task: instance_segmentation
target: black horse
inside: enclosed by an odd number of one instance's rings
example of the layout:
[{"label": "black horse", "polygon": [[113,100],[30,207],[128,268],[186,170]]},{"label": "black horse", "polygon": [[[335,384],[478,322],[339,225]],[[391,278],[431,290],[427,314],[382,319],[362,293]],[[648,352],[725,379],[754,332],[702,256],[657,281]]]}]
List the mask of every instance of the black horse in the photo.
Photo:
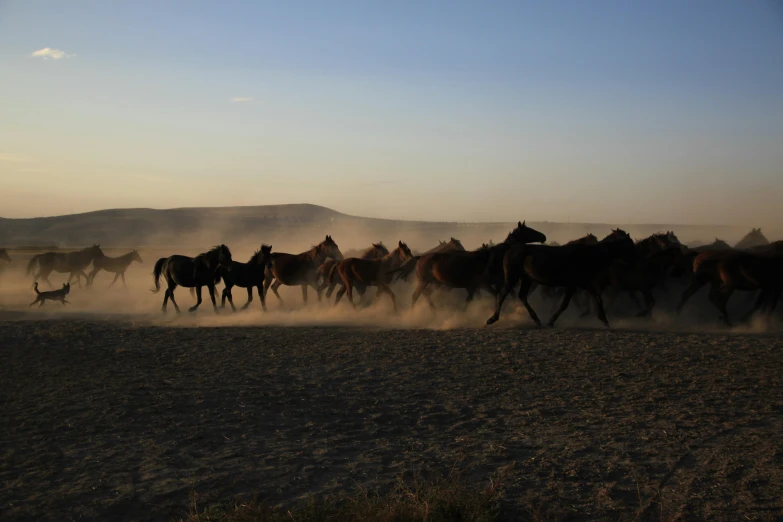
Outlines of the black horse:
[{"label": "black horse", "polygon": [[227,298],[233,311],[236,311],[231,290],[235,286],[247,288],[248,300],[242,308],[243,310],[248,308],[253,299],[253,288],[256,288],[264,311],[267,311],[264,291],[265,271],[271,264],[271,245],[262,245],[260,249],[253,254],[247,263],[234,261],[221,266],[220,272],[225,286],[222,292],[221,307],[225,308]]},{"label": "black horse", "polygon": [[533,320],[538,326],[542,324],[528,301],[528,295],[534,283],[550,286],[565,287],[567,290],[561,305],[547,324],[552,327],[557,319],[567,307],[574,293],[579,289],[586,290],[596,302],[599,318],[605,325],[609,326],[604,310],[601,295],[607,283],[609,268],[614,260],[621,259],[631,263],[637,258],[634,244],[629,235],[618,228],[597,245],[579,244],[552,246],[520,244],[510,247],[503,256],[504,285],[497,298],[495,312],[487,321],[487,325],[498,321],[503,302],[518,281],[520,285],[519,297]]},{"label": "black horse", "polygon": [[188,310],[191,312],[196,311],[202,302],[202,287],[207,285],[215,313],[218,313],[215,294],[215,285],[220,282],[220,267],[232,262],[231,253],[227,246],[221,244],[193,258],[186,256],[176,255],[166,258],[160,258],[155,264],[153,273],[155,288],[153,292],[157,293],[160,289],[160,276],[164,276],[167,282],[167,287],[162,306],[162,312],[166,312],[167,303],[170,298],[178,314],[180,311],[174,297],[174,291],[178,285],[196,289],[197,303]]},{"label": "black horse", "polygon": [[105,257],[99,245],[95,245],[78,251],[65,253],[59,252],[47,252],[33,256],[28,263],[26,271],[29,276],[37,265],[39,270],[34,275],[33,280],[43,279],[51,288],[52,285],[48,278],[49,274],[54,271],[61,273],[69,273],[68,284],[75,277],[81,287],[81,276],[83,276],[88,284],[90,280],[85,271],[93,260],[100,257]]}]

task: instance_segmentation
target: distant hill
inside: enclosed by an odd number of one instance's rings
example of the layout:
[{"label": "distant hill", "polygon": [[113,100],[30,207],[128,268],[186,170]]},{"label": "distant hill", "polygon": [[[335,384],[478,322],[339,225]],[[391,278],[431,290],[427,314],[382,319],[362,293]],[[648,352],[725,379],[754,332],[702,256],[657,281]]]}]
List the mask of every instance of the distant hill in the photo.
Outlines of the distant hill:
[{"label": "distant hill", "polygon": [[[371,241],[383,240],[389,245],[401,238],[415,248],[427,248],[452,236],[462,240],[467,248],[474,248],[489,240],[501,241],[516,223],[470,223],[407,221],[367,218],[351,216],[320,206],[307,204],[261,206],[186,208],[160,210],[143,208],[106,210],[70,215],[23,219],[0,218],[0,246],[12,247],[42,245],[56,245],[63,248],[80,246],[96,243],[106,247],[160,247],[177,246],[198,248],[216,243],[257,245],[263,242],[272,243],[277,249],[294,248],[320,241],[323,235],[332,234],[342,249],[364,247]],[[683,242],[710,242],[717,236],[733,244],[748,232],[748,228],[723,226],[619,225],[638,239],[658,231],[674,230]],[[600,237],[619,224],[583,224],[543,222],[527,222],[547,235],[549,239],[561,242],[592,232]]]}]

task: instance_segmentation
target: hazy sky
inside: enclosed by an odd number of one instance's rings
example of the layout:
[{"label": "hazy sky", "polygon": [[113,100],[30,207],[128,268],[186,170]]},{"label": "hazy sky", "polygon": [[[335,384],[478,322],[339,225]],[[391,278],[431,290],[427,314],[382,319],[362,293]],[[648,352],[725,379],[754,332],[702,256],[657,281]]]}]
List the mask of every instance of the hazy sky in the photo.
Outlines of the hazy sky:
[{"label": "hazy sky", "polygon": [[783,4],[780,0],[530,1],[218,1],[71,1],[0,0],[0,217],[20,217],[59,214],[111,207],[218,206],[310,202],[351,214],[395,218],[473,221],[527,220],[771,225],[783,222]]}]

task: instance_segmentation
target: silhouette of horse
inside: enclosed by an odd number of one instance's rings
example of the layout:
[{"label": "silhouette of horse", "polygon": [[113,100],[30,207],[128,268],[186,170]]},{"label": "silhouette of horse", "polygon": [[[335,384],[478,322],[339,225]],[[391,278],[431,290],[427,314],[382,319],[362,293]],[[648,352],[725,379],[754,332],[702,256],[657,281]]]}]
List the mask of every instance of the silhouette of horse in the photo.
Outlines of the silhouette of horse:
[{"label": "silhouette of horse", "polygon": [[10,263],[12,261],[11,258],[7,252],[8,251],[4,248],[0,250],[0,260],[5,261]]},{"label": "silhouette of horse", "polygon": [[263,287],[266,275],[266,270],[271,264],[271,245],[262,245],[250,258],[247,263],[232,261],[221,266],[219,271],[225,285],[222,292],[221,301],[221,308],[225,308],[226,299],[230,303],[232,310],[236,311],[231,290],[235,286],[247,289],[248,298],[246,303],[242,306],[242,310],[247,309],[253,300],[253,288],[255,287],[262,305],[262,309],[266,311],[265,295]]},{"label": "silhouette of horse", "polygon": [[546,242],[546,236],[518,221],[517,227],[509,233],[506,239],[500,244],[491,246],[485,245],[475,251],[469,252],[444,252],[427,254],[413,258],[395,272],[399,278],[405,279],[415,270],[417,275],[418,283],[412,297],[412,308],[423,294],[431,309],[436,309],[430,295],[437,287],[442,285],[447,288],[463,288],[467,290],[466,306],[472,301],[479,288],[484,288],[494,295],[498,292],[492,285],[501,286],[503,281],[497,277],[499,270],[488,270],[488,266],[493,256],[500,258],[499,253],[515,243]]},{"label": "silhouette of horse", "polygon": [[761,291],[753,307],[742,319],[747,321],[769,298],[773,300],[770,312],[774,311],[778,299],[783,289],[783,254],[774,251],[762,253],[735,251],[724,251],[703,252],[696,257],[693,264],[693,278],[691,284],[684,292],[677,308],[677,314],[681,313],[682,308],[694,293],[707,284],[710,284],[709,299],[720,313],[719,320],[730,326],[731,324],[726,307],[729,299],[735,290],[746,291]]},{"label": "silhouette of horse", "polygon": [[232,260],[231,252],[226,245],[221,244],[193,258],[181,255],[174,255],[167,258],[160,258],[155,264],[153,273],[155,286],[154,293],[159,292],[161,274],[165,277],[167,284],[161,311],[166,312],[167,303],[170,298],[178,314],[180,310],[174,298],[174,291],[178,285],[188,288],[196,288],[197,303],[189,309],[190,313],[196,311],[202,302],[202,287],[207,286],[215,313],[219,313],[217,306],[215,294],[215,285],[220,282],[220,267],[229,264]]},{"label": "silhouette of horse", "polygon": [[103,255],[93,259],[93,269],[88,276],[88,286],[92,285],[95,277],[100,270],[114,273],[115,277],[108,287],[111,287],[120,277],[125,287],[126,283],[124,274],[132,262],[136,261],[143,264],[142,259],[136,250],[134,250],[126,254],[118,257],[111,257]]},{"label": "silhouette of horse", "polygon": [[341,261],[336,265],[336,270],[343,282],[343,286],[336,295],[335,306],[339,303],[343,295],[347,293],[347,297],[352,306],[356,308],[353,298],[353,289],[355,285],[370,286],[378,286],[378,291],[375,298],[376,302],[384,292],[390,296],[395,311],[397,310],[396,297],[389,285],[391,278],[390,272],[398,267],[413,257],[411,251],[405,243],[398,241],[398,247],[380,259],[367,259],[349,258]]},{"label": "silhouette of horse", "polygon": [[291,286],[301,286],[304,303],[307,303],[307,287],[312,286],[319,292],[317,272],[318,267],[322,265],[327,258],[343,260],[343,256],[338,247],[331,237],[327,235],[324,241],[308,250],[299,254],[277,253],[271,253],[271,267],[267,269],[265,284],[265,292],[271,287],[281,306],[283,301],[278,292],[278,288],[282,285]]},{"label": "silhouette of horse", "polygon": [[718,238],[715,238],[714,242],[706,245],[701,245],[693,248],[689,248],[689,252],[695,253],[699,253],[709,251],[729,251],[733,249],[728,243]]},{"label": "silhouette of horse", "polygon": [[750,249],[756,247],[768,245],[770,243],[762,233],[760,228],[753,228],[750,232],[743,237],[734,247],[735,249],[742,250]]},{"label": "silhouette of horse", "polygon": [[[322,282],[318,289],[319,300],[322,291],[328,287],[325,296],[330,298],[335,289],[336,285],[344,286],[342,280],[337,274],[336,267],[340,262],[333,259],[328,259],[318,268],[317,275],[322,278]],[[358,256],[348,256],[348,258],[355,257],[366,260],[379,259],[389,254],[388,249],[380,242],[378,243],[373,243],[371,247],[367,249]],[[365,294],[366,288],[360,284],[356,284],[355,288],[361,297]]]},{"label": "silhouette of horse", "polygon": [[[540,286],[536,283],[533,283],[529,292],[532,293],[537,287],[543,299],[552,301],[556,304],[557,300],[564,295],[565,289],[556,287],[546,286]],[[576,244],[591,245],[598,244],[599,242],[598,238],[593,233],[589,233],[582,237],[566,242],[565,245],[572,245]],[[573,298],[576,304],[581,308],[585,308],[582,303],[579,302],[579,293],[576,293]],[[563,246],[555,241],[548,243],[549,246]],[[586,304],[587,311],[585,315],[589,313],[589,303]]]},{"label": "silhouette of horse", "polygon": [[54,271],[60,273],[69,273],[68,284],[75,277],[80,287],[82,275],[89,284],[89,278],[84,271],[90,264],[95,259],[104,255],[98,244],[93,246],[77,251],[65,253],[57,252],[48,252],[36,255],[31,258],[27,265],[26,271],[27,275],[31,275],[37,263],[38,270],[33,277],[34,280],[43,279],[51,288],[52,284],[47,277]]},{"label": "silhouette of horse", "polygon": [[548,326],[554,326],[556,320],[568,306],[572,296],[577,289],[583,289],[590,293],[597,305],[599,318],[608,328],[609,324],[604,309],[601,295],[605,285],[606,274],[612,262],[616,259],[622,259],[632,264],[636,257],[636,249],[630,236],[618,228],[596,245],[579,244],[558,246],[519,244],[510,247],[503,255],[504,285],[497,298],[495,313],[487,321],[487,325],[498,321],[503,302],[518,281],[520,285],[519,297],[535,323],[540,326],[541,322],[528,301],[529,290],[534,282],[544,285],[566,287],[566,292],[562,304],[549,321]]},{"label": "silhouette of horse", "polygon": [[436,253],[450,252],[459,251],[466,251],[460,240],[453,237],[451,237],[449,241],[439,241],[438,245],[428,250],[421,255]]}]

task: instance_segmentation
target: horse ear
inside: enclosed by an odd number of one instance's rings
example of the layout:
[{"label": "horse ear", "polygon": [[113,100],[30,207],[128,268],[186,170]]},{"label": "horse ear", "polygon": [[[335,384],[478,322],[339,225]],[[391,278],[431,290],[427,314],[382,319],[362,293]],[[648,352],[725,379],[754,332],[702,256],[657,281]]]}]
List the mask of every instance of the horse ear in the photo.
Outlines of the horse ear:
[{"label": "horse ear", "polygon": [[523,220],[522,225],[523,226],[527,225],[526,224],[526,220]]},{"label": "horse ear", "polygon": [[518,221],[518,226],[521,227],[524,225],[522,223]]},{"label": "horse ear", "polygon": [[398,242],[398,246],[401,247],[405,246],[404,245],[402,241],[400,239]]}]

